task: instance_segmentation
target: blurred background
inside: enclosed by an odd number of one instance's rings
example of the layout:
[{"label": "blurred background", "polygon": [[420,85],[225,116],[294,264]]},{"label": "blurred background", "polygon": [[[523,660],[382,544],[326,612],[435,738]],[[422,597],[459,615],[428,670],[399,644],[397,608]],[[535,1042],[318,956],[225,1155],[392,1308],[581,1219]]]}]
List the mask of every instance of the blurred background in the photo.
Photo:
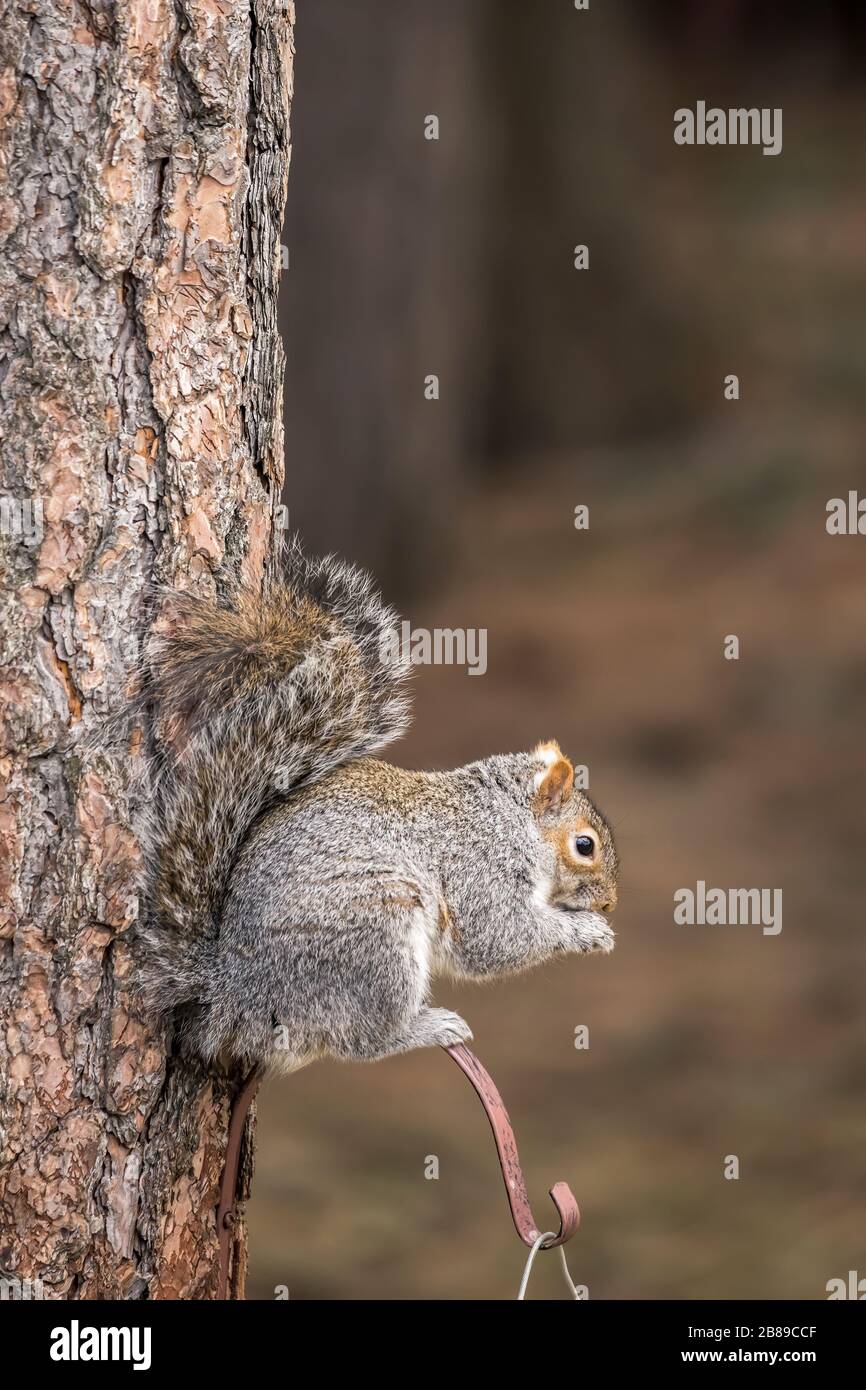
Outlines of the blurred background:
[{"label": "blurred background", "polygon": [[[595,1298],[824,1298],[828,1279],[866,1272],[866,1050],[863,826],[866,538],[826,534],[826,501],[866,487],[866,182],[864,175],[866,12],[855,2],[627,1],[576,12],[569,0],[299,0],[293,138],[281,311],[286,355],[287,507],[312,551],[335,549],[368,566],[414,626],[488,628],[488,673],[481,679],[452,666],[417,670],[414,730],[389,756],[406,766],[445,767],[554,736],[590,773],[590,792],[615,824],[624,868],[612,957],[568,961],[487,989],[441,985],[436,1000],[462,1012],[511,1112],[537,1219],[553,1213],[545,1190],[560,1178],[572,1184],[584,1221],[568,1252],[573,1276]],[[427,1051],[367,1067],[321,1063],[263,1089],[251,1222],[249,1297],[336,1298],[513,1298],[525,1253],[512,1230],[487,1122],[465,1079],[442,1053]],[[783,108],[783,152],[773,159],[754,147],[676,147],[672,112],[697,104]],[[783,931],[673,924],[673,892],[696,884],[784,890]],[[529,1296],[563,1297],[555,1256],[540,1257]],[[740,661],[723,659],[726,635],[740,637]],[[575,245],[589,246],[589,271],[573,269]],[[740,400],[723,398],[728,373],[740,376]],[[739,1156],[740,1180],[724,1179],[726,1155]],[[440,140],[424,140],[426,116],[439,116]],[[424,378],[439,375],[440,399],[425,400]],[[589,507],[589,530],[574,529],[575,506]],[[574,1049],[577,1026],[589,1027],[589,1050]],[[439,1180],[424,1178],[429,1155],[439,1158]]]}]

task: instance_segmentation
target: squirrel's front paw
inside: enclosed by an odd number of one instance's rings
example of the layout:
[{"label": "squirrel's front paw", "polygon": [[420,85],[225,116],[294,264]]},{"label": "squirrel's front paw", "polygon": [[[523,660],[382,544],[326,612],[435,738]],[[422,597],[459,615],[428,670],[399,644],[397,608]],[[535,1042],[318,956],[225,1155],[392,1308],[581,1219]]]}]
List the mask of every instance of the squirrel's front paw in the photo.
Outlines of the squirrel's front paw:
[{"label": "squirrel's front paw", "polygon": [[471,1041],[473,1037],[472,1031],[466,1021],[455,1012],[442,1008],[430,1008],[426,1013],[424,1020],[424,1030],[429,1033],[431,1044],[446,1047]]},{"label": "squirrel's front paw", "polygon": [[577,950],[584,952],[597,952],[608,953],[613,950],[615,943],[615,933],[606,919],[595,911],[581,914],[574,925],[577,937]]},{"label": "squirrel's front paw", "polygon": [[614,931],[609,928],[605,932],[600,934],[598,940],[593,949],[604,953],[609,953],[614,949],[616,937]]},{"label": "squirrel's front paw", "polygon": [[602,918],[597,918],[598,925],[593,927],[590,937],[590,950],[608,953],[614,949],[615,943],[615,933],[607,921]]}]

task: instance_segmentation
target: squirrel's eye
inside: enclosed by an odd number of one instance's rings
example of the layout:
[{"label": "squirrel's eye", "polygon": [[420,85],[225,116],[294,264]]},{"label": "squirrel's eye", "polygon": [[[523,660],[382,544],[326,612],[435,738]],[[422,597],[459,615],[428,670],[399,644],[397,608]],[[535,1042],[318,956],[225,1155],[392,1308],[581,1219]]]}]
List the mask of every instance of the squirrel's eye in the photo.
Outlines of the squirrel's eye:
[{"label": "squirrel's eye", "polygon": [[578,855],[585,857],[592,857],[595,850],[595,844],[592,838],[586,835],[581,835],[576,837],[575,842],[575,849]]}]

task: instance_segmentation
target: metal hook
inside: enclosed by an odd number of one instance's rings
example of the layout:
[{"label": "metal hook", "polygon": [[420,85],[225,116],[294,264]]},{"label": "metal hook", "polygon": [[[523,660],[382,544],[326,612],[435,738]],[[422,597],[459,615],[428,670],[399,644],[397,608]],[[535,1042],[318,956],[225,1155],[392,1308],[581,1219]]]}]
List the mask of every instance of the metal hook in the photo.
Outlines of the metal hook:
[{"label": "metal hook", "polygon": [[[480,1098],[492,1130],[514,1225],[522,1241],[531,1248],[542,1234],[532,1214],[513,1130],[503,1101],[492,1079],[475,1055],[463,1043],[444,1048],[468,1078]],[[237,1182],[241,1143],[247,1115],[262,1079],[262,1072],[255,1068],[246,1078],[232,1105],[224,1167],[216,1219],[219,1248],[217,1299],[227,1298],[231,1244],[237,1219]],[[549,1191],[559,1218],[559,1231],[544,1242],[544,1249],[562,1245],[574,1235],[580,1220],[578,1205],[567,1183],[558,1182]]]},{"label": "metal hook", "polygon": [[[477,1058],[463,1043],[444,1048],[468,1078],[482,1103],[493,1133],[514,1226],[522,1241],[528,1246],[533,1246],[542,1233],[532,1214],[513,1129],[503,1101],[492,1079]],[[574,1235],[581,1220],[578,1205],[567,1183],[557,1182],[549,1191],[559,1218],[559,1231],[544,1243],[544,1249],[562,1245]]]},{"label": "metal hook", "polygon": [[232,1104],[225,1159],[216,1218],[219,1254],[218,1265],[217,1298],[224,1301],[227,1297],[230,1251],[237,1220],[237,1183],[241,1144],[247,1115],[262,1079],[262,1072],[255,1068],[246,1078]]}]

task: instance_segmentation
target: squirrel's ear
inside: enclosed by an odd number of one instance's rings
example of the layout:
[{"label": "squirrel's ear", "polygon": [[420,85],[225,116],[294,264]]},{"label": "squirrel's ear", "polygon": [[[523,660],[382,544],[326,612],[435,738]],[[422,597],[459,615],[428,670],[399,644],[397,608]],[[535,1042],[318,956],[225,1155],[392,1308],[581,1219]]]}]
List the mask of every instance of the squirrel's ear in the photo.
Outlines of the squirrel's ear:
[{"label": "squirrel's ear", "polygon": [[542,760],[543,765],[535,776],[535,788],[534,805],[539,812],[557,810],[573,791],[574,777],[573,766],[560,750],[558,744],[551,742],[539,744],[535,750],[535,755]]}]

